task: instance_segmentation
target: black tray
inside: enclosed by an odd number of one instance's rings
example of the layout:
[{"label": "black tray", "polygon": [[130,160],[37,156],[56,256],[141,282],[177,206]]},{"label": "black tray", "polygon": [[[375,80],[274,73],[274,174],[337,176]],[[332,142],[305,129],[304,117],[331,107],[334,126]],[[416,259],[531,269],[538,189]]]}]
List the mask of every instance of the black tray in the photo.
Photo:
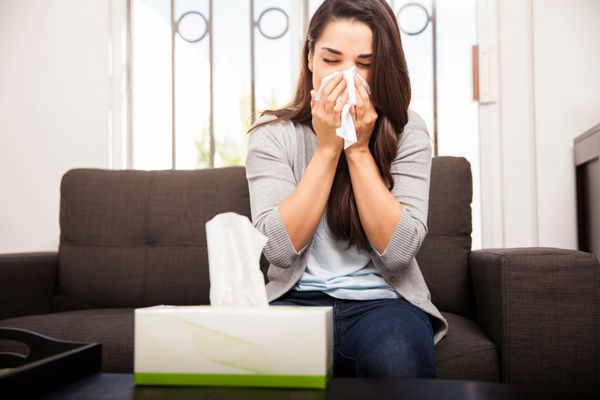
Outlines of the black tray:
[{"label": "black tray", "polygon": [[10,394],[20,398],[37,396],[72,382],[99,371],[101,367],[101,344],[95,343],[82,343],[58,340],[41,334],[23,329],[11,328],[0,328],[0,339],[4,339],[23,343],[29,347],[30,351],[28,355],[16,353],[0,353],[0,397]]}]

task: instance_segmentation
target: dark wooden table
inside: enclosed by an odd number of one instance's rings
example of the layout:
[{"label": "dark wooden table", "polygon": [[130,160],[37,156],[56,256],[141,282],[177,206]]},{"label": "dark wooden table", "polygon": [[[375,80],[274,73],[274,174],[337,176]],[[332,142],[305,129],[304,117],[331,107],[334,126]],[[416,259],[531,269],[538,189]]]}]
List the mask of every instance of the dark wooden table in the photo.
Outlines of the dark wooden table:
[{"label": "dark wooden table", "polygon": [[358,378],[333,377],[325,390],[229,387],[165,387],[135,386],[131,374],[104,374],[96,374],[46,395],[41,399],[96,399],[100,400],[127,399],[236,399],[247,400],[254,399],[269,400],[292,399],[296,400],[305,399],[361,399],[375,399],[379,400],[394,399],[408,399],[412,400],[429,399],[443,400],[448,399],[490,400],[503,399],[525,399],[521,392],[512,386],[498,383],[462,380],[442,380]]}]

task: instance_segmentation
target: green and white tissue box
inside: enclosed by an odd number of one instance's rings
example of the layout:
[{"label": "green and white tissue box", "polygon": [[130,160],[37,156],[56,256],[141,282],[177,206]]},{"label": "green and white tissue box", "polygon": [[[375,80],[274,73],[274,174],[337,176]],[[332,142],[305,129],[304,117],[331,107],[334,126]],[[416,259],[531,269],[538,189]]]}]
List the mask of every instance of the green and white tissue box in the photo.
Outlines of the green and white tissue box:
[{"label": "green and white tissue box", "polygon": [[318,306],[289,306],[285,305],[261,307],[213,306],[161,306],[135,309],[134,358],[134,380],[136,385],[232,386],[307,388],[325,389],[333,371],[333,326],[332,307]]}]

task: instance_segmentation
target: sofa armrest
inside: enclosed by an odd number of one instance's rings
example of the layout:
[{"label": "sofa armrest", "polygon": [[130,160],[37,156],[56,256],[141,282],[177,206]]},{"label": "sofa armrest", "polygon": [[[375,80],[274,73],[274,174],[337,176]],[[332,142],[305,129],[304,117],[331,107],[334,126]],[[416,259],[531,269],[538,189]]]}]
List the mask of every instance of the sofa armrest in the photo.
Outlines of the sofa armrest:
[{"label": "sofa armrest", "polygon": [[0,254],[0,320],[25,315],[42,314],[51,312],[52,301],[56,286],[58,263],[58,252],[33,252],[28,253]]},{"label": "sofa armrest", "polygon": [[600,265],[594,255],[585,252],[552,248],[515,248],[511,249],[484,249],[470,253],[469,265],[474,287],[478,323],[497,346],[500,354],[502,381],[516,385],[526,392],[529,398],[598,398],[598,382],[600,377],[599,358],[599,291]]}]

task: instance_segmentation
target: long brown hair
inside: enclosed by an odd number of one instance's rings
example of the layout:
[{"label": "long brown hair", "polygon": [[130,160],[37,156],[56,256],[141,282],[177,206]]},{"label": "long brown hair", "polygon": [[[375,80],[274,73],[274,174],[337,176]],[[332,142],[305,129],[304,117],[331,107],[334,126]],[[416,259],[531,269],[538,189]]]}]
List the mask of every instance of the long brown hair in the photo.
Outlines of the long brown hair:
[{"label": "long brown hair", "polygon": [[[395,14],[385,0],[325,0],[311,18],[301,57],[301,70],[293,101],[281,109],[263,111],[261,115],[274,115],[278,118],[251,127],[248,133],[262,125],[284,120],[289,120],[312,127],[311,101],[312,73],[308,68],[308,59],[309,49],[315,55],[315,45],[328,22],[339,20],[359,21],[369,26],[373,34],[373,48],[370,73],[371,100],[378,115],[374,129],[369,142],[369,148],[387,188],[392,191],[394,183],[390,171],[390,166],[396,155],[399,137],[408,121],[408,109],[411,98],[411,90],[409,76]],[[347,162],[345,156],[339,159],[327,206],[327,222],[332,233],[337,240],[348,240],[348,247],[354,244],[360,249],[371,251],[371,247],[361,224],[353,193]]]}]

